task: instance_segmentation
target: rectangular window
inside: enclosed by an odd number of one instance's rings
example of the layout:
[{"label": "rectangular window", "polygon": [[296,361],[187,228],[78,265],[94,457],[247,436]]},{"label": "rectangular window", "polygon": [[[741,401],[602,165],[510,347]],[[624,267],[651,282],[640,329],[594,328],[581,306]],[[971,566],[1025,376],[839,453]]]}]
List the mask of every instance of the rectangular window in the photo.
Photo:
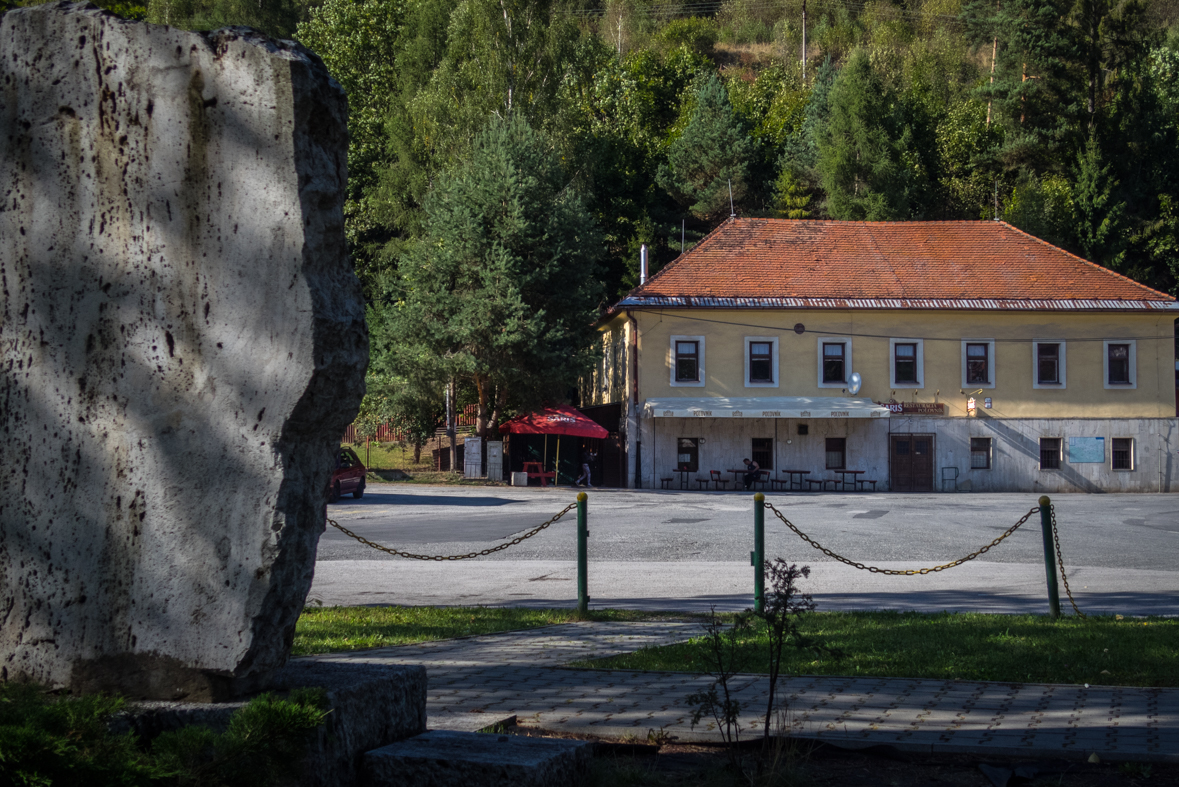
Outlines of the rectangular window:
[{"label": "rectangular window", "polygon": [[752,460],[758,464],[761,469],[766,470],[773,470],[773,438],[752,438],[751,456]]},{"label": "rectangular window", "polygon": [[1112,443],[1112,470],[1133,470],[1133,438],[1113,438]]},{"label": "rectangular window", "polygon": [[1130,369],[1130,344],[1109,343],[1107,347],[1108,357],[1108,384],[1113,385],[1127,385],[1131,384]]},{"label": "rectangular window", "polygon": [[823,383],[846,383],[845,370],[845,345],[841,343],[823,343]]},{"label": "rectangular window", "polygon": [[1039,444],[1040,450],[1040,470],[1059,469],[1061,464],[1061,438],[1040,438]]},{"label": "rectangular window", "polygon": [[984,343],[968,343],[966,346],[967,384],[989,384],[990,380],[989,345]]},{"label": "rectangular window", "polygon": [[677,443],[677,469],[692,472],[697,472],[699,467],[699,450],[698,446],[699,442],[699,438],[678,438]]},{"label": "rectangular window", "polygon": [[1056,343],[1037,343],[1037,382],[1042,385],[1049,384],[1060,384],[1061,380],[1060,369],[1060,345]]},{"label": "rectangular window", "polygon": [[826,438],[826,469],[846,469],[846,438]]},{"label": "rectangular window", "polygon": [[773,383],[772,342],[749,341],[749,382]]},{"label": "rectangular window", "polygon": [[917,343],[896,343],[894,347],[894,382],[898,385],[919,383],[917,372]]},{"label": "rectangular window", "polygon": [[992,442],[991,438],[971,438],[970,444],[971,460],[971,469],[991,469],[991,452]]},{"label": "rectangular window", "polygon": [[695,341],[675,341],[675,378],[677,382],[699,382],[699,343]]}]

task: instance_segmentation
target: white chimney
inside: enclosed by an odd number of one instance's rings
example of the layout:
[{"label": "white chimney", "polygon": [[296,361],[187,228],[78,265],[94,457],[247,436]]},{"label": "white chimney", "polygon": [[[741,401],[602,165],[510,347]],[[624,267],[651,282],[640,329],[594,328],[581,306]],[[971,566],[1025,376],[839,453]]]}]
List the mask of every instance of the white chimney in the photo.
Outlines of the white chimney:
[{"label": "white chimney", "polygon": [[640,286],[646,283],[648,272],[648,253],[646,244],[642,244],[640,254]]}]

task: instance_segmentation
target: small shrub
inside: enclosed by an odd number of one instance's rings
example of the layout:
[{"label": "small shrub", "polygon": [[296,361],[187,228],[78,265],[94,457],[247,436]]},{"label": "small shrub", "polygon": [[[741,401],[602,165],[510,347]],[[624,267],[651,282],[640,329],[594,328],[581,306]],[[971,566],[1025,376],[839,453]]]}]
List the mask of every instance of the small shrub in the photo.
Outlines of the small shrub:
[{"label": "small shrub", "polygon": [[672,20],[657,33],[656,38],[668,50],[685,46],[694,53],[707,57],[711,57],[719,37],[719,31],[713,20],[697,17]]}]

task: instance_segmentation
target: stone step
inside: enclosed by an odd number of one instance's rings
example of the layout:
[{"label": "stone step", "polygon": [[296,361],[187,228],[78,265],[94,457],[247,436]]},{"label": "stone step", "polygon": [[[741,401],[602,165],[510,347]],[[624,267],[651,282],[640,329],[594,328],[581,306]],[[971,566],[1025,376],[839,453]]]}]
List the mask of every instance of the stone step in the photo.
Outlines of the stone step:
[{"label": "stone step", "polygon": [[587,741],[528,737],[442,730],[433,730],[412,738],[367,752],[364,756],[361,784],[365,787],[439,787],[443,785],[459,785],[466,787],[564,787],[578,784],[587,775],[595,744]]}]

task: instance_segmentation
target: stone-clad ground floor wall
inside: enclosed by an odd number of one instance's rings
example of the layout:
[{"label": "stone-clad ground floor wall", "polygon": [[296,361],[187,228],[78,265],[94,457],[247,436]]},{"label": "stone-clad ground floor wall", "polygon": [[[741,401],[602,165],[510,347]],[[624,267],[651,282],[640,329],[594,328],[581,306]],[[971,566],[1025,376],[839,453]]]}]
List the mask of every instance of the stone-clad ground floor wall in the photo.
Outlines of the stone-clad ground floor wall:
[{"label": "stone-clad ground floor wall", "polygon": [[[734,475],[723,471],[741,467],[741,458],[750,457],[754,438],[773,438],[775,477],[781,469],[811,470],[810,478],[833,478],[826,468],[826,437],[846,437],[846,468],[866,471],[859,477],[877,480],[876,491],[890,491],[890,435],[903,434],[933,436],[933,491],[942,491],[943,468],[957,468],[957,490],[963,492],[1179,492],[1179,419],[1039,419],[949,418],[894,416],[888,419],[782,419],[640,418],[636,421],[632,415],[628,422],[629,467],[626,486],[635,487],[637,459],[642,488],[661,489],[660,478],[674,476],[673,488],[680,488],[680,474],[671,472],[676,465],[677,438],[699,438],[699,472],[688,474],[689,489],[698,489],[695,478],[708,476],[710,470],[720,470],[732,485]],[[1103,462],[1070,462],[1069,437],[1105,437]],[[1039,449],[1041,437],[1061,438],[1063,450],[1059,469],[1041,470]],[[1112,438],[1133,439],[1133,470],[1115,470],[1111,467]],[[990,437],[992,452],[990,469],[971,469],[970,438]],[[799,425],[806,425],[807,435],[799,434]]]}]

